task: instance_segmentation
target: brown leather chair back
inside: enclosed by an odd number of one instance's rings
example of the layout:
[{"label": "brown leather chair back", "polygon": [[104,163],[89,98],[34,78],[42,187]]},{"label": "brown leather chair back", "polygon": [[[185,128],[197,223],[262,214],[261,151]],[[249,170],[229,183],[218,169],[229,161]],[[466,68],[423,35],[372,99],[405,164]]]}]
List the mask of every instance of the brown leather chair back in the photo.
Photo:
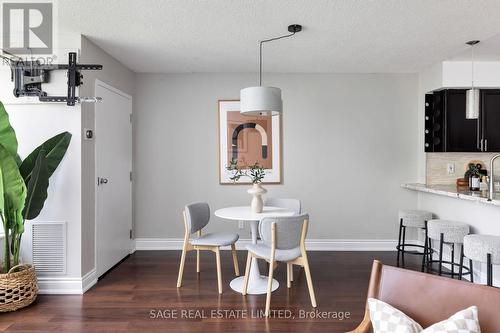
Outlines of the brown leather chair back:
[{"label": "brown leather chair back", "polygon": [[[374,261],[370,283],[368,297],[381,300],[404,312],[419,323],[425,328],[433,324],[448,318],[455,313],[473,305],[478,307],[480,327],[482,333],[500,333],[500,289],[428,274],[383,265],[378,261]],[[370,332],[366,328],[372,325],[367,325],[366,320],[370,318],[367,312],[364,322],[358,329],[363,328],[352,332]]]}]

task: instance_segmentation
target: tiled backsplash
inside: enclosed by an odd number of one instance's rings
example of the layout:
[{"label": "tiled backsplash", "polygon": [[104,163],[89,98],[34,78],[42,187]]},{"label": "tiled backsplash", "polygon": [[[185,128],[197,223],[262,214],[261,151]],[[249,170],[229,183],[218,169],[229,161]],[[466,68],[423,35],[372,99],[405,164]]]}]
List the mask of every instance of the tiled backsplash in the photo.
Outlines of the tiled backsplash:
[{"label": "tiled backsplash", "polygon": [[[427,153],[426,170],[426,182],[428,185],[441,184],[455,184],[457,178],[462,178],[470,161],[480,161],[487,170],[489,175],[489,162],[494,153]],[[500,160],[497,160],[495,164],[495,180],[500,180]],[[448,163],[454,163],[455,170],[455,174],[448,174],[447,167]]]}]

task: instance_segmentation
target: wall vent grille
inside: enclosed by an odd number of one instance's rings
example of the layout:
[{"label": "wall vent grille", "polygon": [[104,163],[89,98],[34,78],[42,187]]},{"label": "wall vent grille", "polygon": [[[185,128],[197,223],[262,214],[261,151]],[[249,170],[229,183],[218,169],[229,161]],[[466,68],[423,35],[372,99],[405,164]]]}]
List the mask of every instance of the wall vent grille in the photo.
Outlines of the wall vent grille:
[{"label": "wall vent grille", "polygon": [[66,274],[66,222],[32,222],[32,261],[35,267],[37,274],[41,276],[59,274]]}]

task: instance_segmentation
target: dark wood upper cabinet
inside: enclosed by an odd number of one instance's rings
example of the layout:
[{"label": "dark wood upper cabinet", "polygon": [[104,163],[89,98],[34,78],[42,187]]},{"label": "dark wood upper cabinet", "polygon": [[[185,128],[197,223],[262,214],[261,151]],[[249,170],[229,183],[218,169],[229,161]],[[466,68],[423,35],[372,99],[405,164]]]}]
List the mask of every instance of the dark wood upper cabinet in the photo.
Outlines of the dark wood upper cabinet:
[{"label": "dark wood upper cabinet", "polygon": [[500,89],[491,89],[487,90],[481,90],[481,114],[480,118],[481,122],[483,146],[483,150],[487,152],[500,152]]},{"label": "dark wood upper cabinet", "polygon": [[478,132],[479,128],[477,119],[466,119],[466,90],[450,89],[444,91],[445,115],[445,122],[446,120],[445,130],[446,152],[479,152],[480,148],[478,144]]},{"label": "dark wood upper cabinet", "polygon": [[436,91],[431,94],[426,94],[425,99],[425,152],[500,152],[500,89],[482,89],[480,92],[480,112],[479,119],[467,119],[465,110],[466,106],[466,89],[444,89],[446,90]]},{"label": "dark wood upper cabinet", "polygon": [[479,134],[480,129],[478,120],[466,118],[466,91],[463,89],[448,89],[439,91],[426,95],[425,146],[425,152],[480,152],[479,138]]}]

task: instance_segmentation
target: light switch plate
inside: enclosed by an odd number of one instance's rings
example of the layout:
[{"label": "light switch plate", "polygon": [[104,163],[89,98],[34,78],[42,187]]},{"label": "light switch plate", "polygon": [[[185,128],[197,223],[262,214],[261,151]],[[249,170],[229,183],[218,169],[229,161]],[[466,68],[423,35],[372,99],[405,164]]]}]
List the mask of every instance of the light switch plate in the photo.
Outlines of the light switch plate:
[{"label": "light switch plate", "polygon": [[447,166],[447,173],[450,174],[455,174],[455,164],[453,163],[448,163]]},{"label": "light switch plate", "polygon": [[238,228],[240,229],[244,229],[245,225],[244,226],[244,221],[239,221],[238,224]]}]

